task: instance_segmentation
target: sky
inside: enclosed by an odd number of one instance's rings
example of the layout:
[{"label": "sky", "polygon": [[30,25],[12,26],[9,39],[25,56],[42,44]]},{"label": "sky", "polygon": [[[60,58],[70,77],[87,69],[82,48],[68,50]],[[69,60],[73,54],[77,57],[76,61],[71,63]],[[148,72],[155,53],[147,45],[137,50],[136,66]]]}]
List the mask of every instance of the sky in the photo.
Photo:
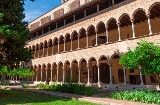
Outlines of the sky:
[{"label": "sky", "polygon": [[61,4],[61,0],[36,0],[33,2],[32,2],[29,0],[25,0],[25,2],[24,9],[25,9],[24,13],[26,17],[25,17],[24,21],[26,21],[30,22],[40,16],[56,7]]}]

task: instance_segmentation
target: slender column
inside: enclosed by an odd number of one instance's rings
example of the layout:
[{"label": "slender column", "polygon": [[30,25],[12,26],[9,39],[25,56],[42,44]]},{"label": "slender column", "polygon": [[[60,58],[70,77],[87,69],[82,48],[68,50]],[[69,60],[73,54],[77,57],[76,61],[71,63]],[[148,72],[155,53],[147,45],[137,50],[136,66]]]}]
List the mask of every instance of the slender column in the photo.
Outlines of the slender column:
[{"label": "slender column", "polygon": [[42,75],[43,71],[42,73],[43,68],[41,66],[41,80],[42,82],[43,74]]},{"label": "slender column", "polygon": [[110,75],[110,84],[112,85],[113,84],[112,75],[112,71],[111,64],[107,64],[109,65]]},{"label": "slender column", "polygon": [[80,35],[78,35],[78,49],[80,49]]},{"label": "slender column", "polygon": [[66,50],[66,39],[64,37],[64,51],[63,52],[67,51]]},{"label": "slender column", "polygon": [[89,82],[90,76],[89,69],[89,65],[87,65],[88,73],[88,80],[87,84],[90,84],[90,80]]},{"label": "slender column", "polygon": [[70,81],[72,80],[72,74],[73,76],[72,71],[72,66],[70,66],[71,73],[70,76],[71,74]]},{"label": "slender column", "polygon": [[79,76],[79,82],[77,83],[81,83],[81,75],[80,66],[78,66]]},{"label": "slender column", "polygon": [[44,69],[46,70],[46,76],[45,80],[47,83],[47,77],[48,79],[47,75],[48,71],[47,73],[48,69]]},{"label": "slender column", "polygon": [[43,45],[43,49],[42,58],[44,55],[44,47]]},{"label": "slender column", "polygon": [[149,31],[149,35],[152,35],[153,34],[152,31],[150,19],[150,14],[147,14],[148,21]]},{"label": "slender column", "polygon": [[72,38],[70,39],[71,41],[71,47],[70,51],[72,51]]},{"label": "slender column", "polygon": [[56,29],[57,27],[57,22],[56,24]]},{"label": "slender column", "polygon": [[120,23],[117,23],[118,29],[118,34],[119,38],[118,41],[121,41],[121,37],[120,28]]},{"label": "slender column", "polygon": [[106,28],[106,43],[110,42],[109,41],[108,38],[109,40],[108,33],[108,28]]},{"label": "slender column", "polygon": [[64,26],[66,24],[66,20],[64,20]]},{"label": "slender column", "polygon": [[52,56],[54,53],[54,45],[53,43],[52,50]]},{"label": "slender column", "polygon": [[53,80],[53,66],[51,66],[51,83]]},{"label": "slender column", "polygon": [[34,59],[36,56],[36,48],[35,48]]},{"label": "slender column", "polygon": [[84,10],[84,17],[86,17],[86,10]]},{"label": "slender column", "polygon": [[123,66],[124,78],[124,83],[126,86],[126,70],[124,66]]},{"label": "slender column", "polygon": [[86,48],[88,48],[88,32],[86,32]]},{"label": "slender column", "polygon": [[98,83],[100,83],[100,66],[101,65],[97,64],[98,72]]},{"label": "slender column", "polygon": [[137,37],[135,35],[134,23],[134,19],[131,19],[132,26],[132,30],[133,34],[132,38],[133,38]]},{"label": "slender column", "polygon": [[112,0],[112,5],[116,5],[115,4],[114,0]]},{"label": "slender column", "polygon": [[58,53],[60,53],[59,50],[59,45],[60,41],[58,41]]},{"label": "slender column", "polygon": [[97,13],[99,10],[99,5],[97,5]]},{"label": "slender column", "polygon": [[140,71],[140,81],[141,81],[140,85],[141,85],[145,84],[143,83],[143,79],[141,71],[141,66],[139,66],[139,71],[140,69],[139,73]]},{"label": "slender column", "polygon": [[36,69],[37,74],[36,75],[36,82],[38,79],[38,69]]},{"label": "slender column", "polygon": [[65,69],[66,68],[62,67],[63,71],[63,84],[65,81]]},{"label": "slender column", "polygon": [[58,76],[59,72],[58,74],[59,68],[57,65],[57,83],[58,81]]},{"label": "slender column", "polygon": [[98,30],[95,30],[96,36],[96,42],[95,46],[98,46]]}]

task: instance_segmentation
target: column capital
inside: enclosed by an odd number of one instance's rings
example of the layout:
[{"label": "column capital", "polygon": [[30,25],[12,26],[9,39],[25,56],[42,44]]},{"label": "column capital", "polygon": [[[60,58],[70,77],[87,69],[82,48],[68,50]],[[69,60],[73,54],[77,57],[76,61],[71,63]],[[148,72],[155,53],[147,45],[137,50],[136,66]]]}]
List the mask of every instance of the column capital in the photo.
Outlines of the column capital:
[{"label": "column capital", "polygon": [[80,67],[82,66],[78,65],[78,69],[82,68]]},{"label": "column capital", "polygon": [[66,37],[62,40],[65,42],[66,42]]},{"label": "column capital", "polygon": [[132,18],[130,20],[133,24],[135,19],[133,18]]},{"label": "column capital", "polygon": [[88,69],[89,67],[89,65],[85,65],[87,66]]},{"label": "column capital", "polygon": [[95,33],[98,33],[98,30],[95,30]]},{"label": "column capital", "polygon": [[116,23],[119,28],[120,26],[120,24],[122,23]]},{"label": "column capital", "polygon": [[86,30],[86,36],[88,36],[88,32]]},{"label": "column capital", "polygon": [[79,39],[81,35],[80,34],[76,35],[78,36]]},{"label": "column capital", "polygon": [[100,65],[100,64],[96,64],[98,68]]},{"label": "column capital", "polygon": [[151,15],[150,14],[146,14],[146,15],[149,20]]}]

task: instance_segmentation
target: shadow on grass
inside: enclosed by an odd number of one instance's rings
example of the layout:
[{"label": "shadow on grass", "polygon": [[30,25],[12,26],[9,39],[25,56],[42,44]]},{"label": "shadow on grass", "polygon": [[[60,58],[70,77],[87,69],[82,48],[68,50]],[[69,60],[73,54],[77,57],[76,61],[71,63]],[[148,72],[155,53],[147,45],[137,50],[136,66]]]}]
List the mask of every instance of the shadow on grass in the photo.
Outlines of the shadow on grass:
[{"label": "shadow on grass", "polygon": [[48,105],[83,105],[81,104],[86,105],[94,105],[96,104],[86,103],[88,102],[83,102],[75,100],[68,99],[55,97],[53,96],[40,94],[28,92],[22,91],[12,90],[8,90],[0,89],[0,93],[4,95],[0,96],[0,105],[16,104],[20,104],[35,105],[41,105],[39,104]]}]

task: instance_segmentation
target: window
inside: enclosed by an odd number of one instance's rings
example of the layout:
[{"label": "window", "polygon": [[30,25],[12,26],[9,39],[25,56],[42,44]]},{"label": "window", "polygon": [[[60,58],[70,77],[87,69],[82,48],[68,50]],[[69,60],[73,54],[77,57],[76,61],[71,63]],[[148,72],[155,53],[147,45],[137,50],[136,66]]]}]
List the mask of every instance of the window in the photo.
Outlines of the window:
[{"label": "window", "polygon": [[151,83],[157,83],[153,76],[150,76]]},{"label": "window", "polygon": [[119,82],[124,82],[124,76],[123,69],[118,69],[118,74]]}]

